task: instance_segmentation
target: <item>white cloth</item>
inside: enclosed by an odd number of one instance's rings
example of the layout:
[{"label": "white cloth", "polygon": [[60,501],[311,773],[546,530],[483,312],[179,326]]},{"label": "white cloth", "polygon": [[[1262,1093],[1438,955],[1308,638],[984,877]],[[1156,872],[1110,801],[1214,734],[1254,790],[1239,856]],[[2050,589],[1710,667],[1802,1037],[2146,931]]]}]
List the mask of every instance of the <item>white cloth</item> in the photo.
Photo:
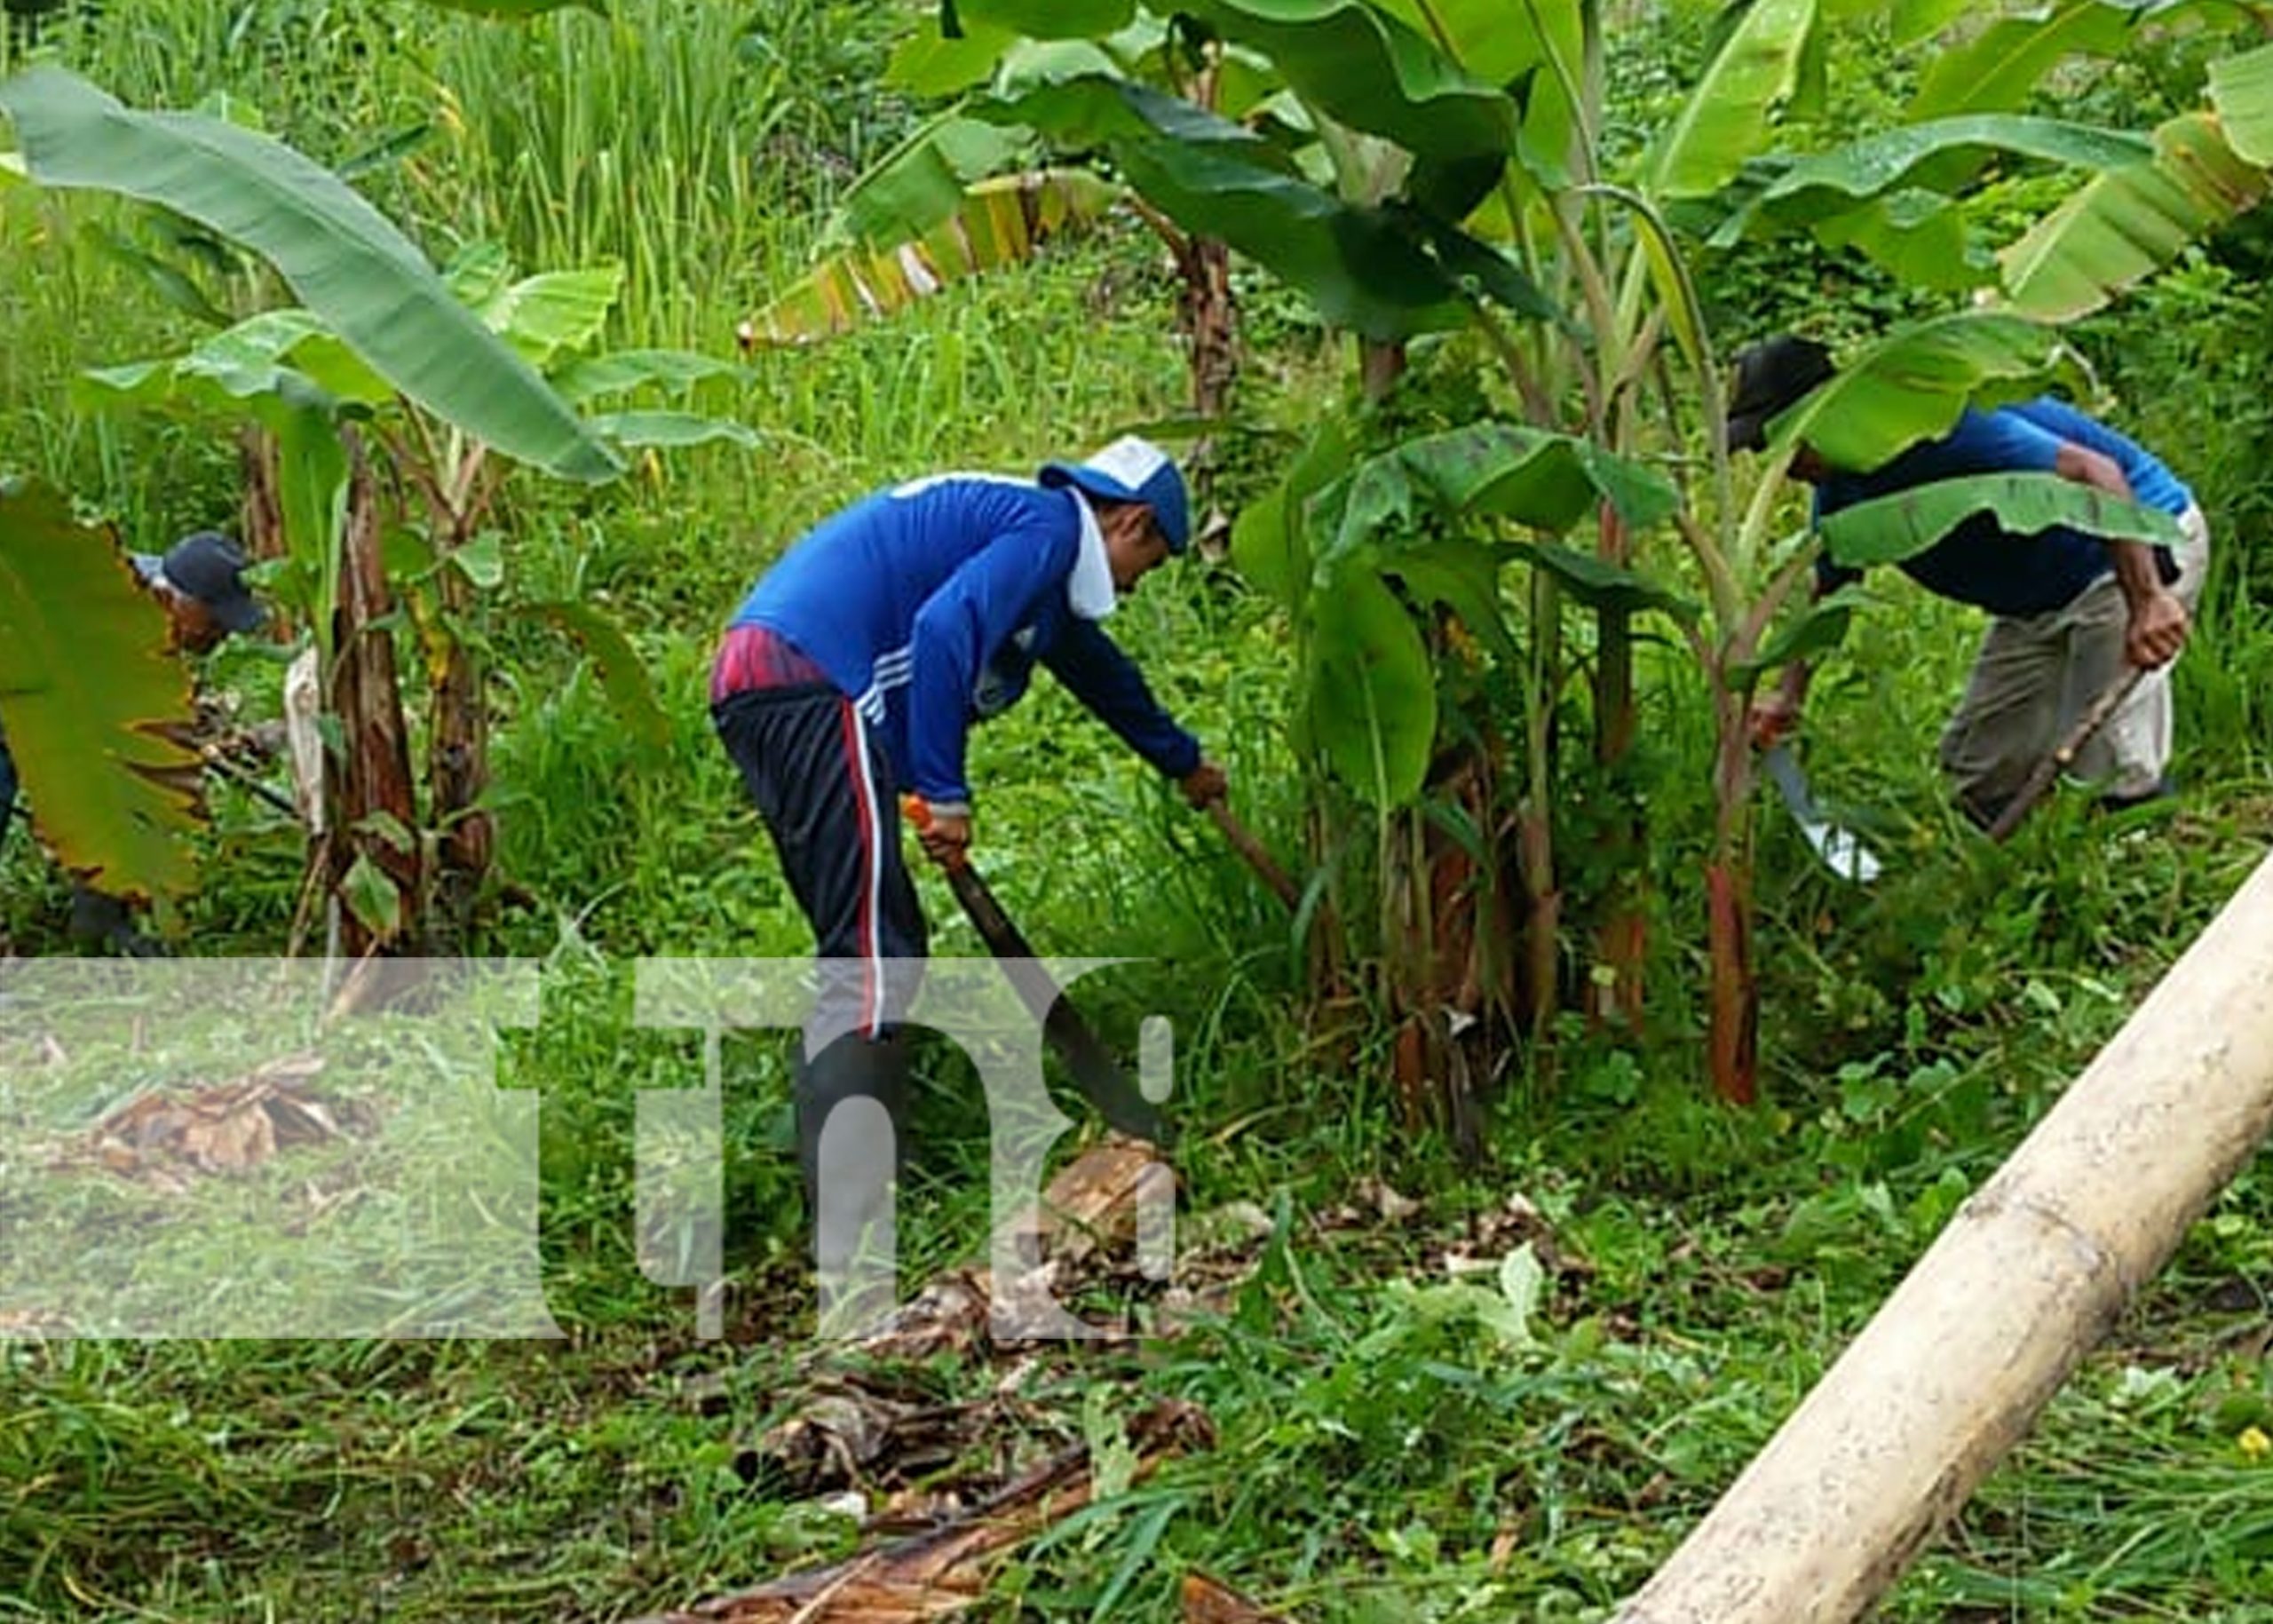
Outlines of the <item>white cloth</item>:
[{"label": "white cloth", "polygon": [[1075,563],[1067,582],[1068,604],[1073,614],[1085,621],[1098,622],[1110,616],[1117,606],[1118,598],[1103,533],[1088,496],[1077,487],[1073,488],[1081,521],[1081,535]]}]

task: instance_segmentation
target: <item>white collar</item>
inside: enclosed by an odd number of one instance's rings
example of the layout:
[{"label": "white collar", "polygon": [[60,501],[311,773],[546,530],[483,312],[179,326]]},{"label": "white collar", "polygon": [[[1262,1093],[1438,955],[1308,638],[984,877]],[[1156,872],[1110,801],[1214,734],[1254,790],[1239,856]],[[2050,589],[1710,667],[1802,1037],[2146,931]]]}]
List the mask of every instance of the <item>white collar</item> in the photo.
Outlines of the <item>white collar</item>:
[{"label": "white collar", "polygon": [[1097,622],[1112,615],[1119,602],[1102,528],[1086,495],[1077,487],[1070,487],[1079,511],[1081,531],[1076,558],[1067,582],[1068,604],[1073,613],[1085,621]]}]

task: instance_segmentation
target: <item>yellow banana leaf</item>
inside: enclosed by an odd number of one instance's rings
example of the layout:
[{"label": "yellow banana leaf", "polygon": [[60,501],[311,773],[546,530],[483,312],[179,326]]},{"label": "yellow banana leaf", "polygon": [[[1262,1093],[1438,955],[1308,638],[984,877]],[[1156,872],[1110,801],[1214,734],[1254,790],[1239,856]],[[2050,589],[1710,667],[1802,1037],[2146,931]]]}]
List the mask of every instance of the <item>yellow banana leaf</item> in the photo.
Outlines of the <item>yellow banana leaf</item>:
[{"label": "yellow banana leaf", "polygon": [[970,186],[957,212],[920,236],[891,248],[855,248],[827,262],[742,324],[739,334],[744,348],[798,345],[838,336],[867,321],[892,315],[954,281],[1026,261],[1049,235],[1102,216],[1121,195],[1120,188],[1084,170],[1055,170],[989,178]]}]

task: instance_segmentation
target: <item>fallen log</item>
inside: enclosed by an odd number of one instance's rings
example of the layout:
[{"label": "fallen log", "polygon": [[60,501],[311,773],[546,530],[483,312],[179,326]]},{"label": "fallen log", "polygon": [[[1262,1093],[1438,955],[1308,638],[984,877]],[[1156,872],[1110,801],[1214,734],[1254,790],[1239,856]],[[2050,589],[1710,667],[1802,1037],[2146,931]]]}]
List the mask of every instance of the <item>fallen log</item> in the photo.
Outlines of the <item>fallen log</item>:
[{"label": "fallen log", "polygon": [[1612,1624],[1841,1624],[1866,1610],[2029,1428],[2038,1413],[2171,1255],[2190,1226],[2273,1127],[2273,860],[2268,859],[1992,1179],[1969,1200],[1858,1337],[1661,1570],[1615,1616]]}]

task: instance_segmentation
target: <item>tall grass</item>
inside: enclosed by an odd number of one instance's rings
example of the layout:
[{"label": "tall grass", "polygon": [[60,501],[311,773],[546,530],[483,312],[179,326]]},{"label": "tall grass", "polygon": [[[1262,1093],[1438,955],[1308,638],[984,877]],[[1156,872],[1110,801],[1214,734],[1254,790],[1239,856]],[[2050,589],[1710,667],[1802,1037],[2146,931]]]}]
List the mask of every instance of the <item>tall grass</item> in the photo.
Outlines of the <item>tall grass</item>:
[{"label": "tall grass", "polygon": [[440,30],[424,72],[444,140],[412,160],[423,212],[454,234],[501,241],[530,267],[622,262],[628,271],[627,339],[724,350],[761,289],[792,265],[806,235],[801,223],[899,131],[889,111],[875,107],[882,10],[811,0],[760,5],[693,0],[625,0],[603,19],[573,7],[516,29],[459,25]]}]

